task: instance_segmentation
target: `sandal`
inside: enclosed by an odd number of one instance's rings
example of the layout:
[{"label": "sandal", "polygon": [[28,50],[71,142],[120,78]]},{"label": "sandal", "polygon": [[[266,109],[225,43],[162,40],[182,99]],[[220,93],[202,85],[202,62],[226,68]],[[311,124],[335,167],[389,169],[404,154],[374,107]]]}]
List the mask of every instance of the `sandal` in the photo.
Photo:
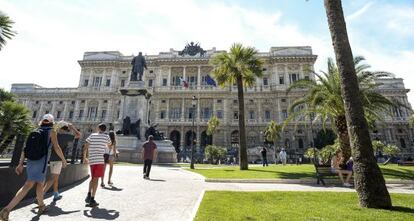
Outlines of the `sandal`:
[{"label": "sandal", "polygon": [[40,215],[44,214],[45,213],[49,210],[49,206],[43,205],[40,206],[39,204],[39,208],[37,214]]},{"label": "sandal", "polygon": [[0,212],[0,221],[8,221],[10,211],[9,211],[5,208],[3,208]]}]

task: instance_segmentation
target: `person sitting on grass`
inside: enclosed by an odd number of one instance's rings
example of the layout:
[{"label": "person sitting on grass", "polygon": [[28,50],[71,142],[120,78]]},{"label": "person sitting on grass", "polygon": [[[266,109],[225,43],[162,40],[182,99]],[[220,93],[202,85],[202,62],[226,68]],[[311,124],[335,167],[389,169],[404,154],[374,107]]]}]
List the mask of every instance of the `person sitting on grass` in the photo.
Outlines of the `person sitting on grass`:
[{"label": "person sitting on grass", "polygon": [[[333,173],[337,173],[340,178],[340,179],[343,184],[343,186],[348,187],[353,186],[349,183],[351,176],[352,178],[352,171],[346,170],[346,169],[344,170],[340,167],[343,161],[344,160],[343,155],[341,150],[337,150],[331,161],[331,170]],[[345,174],[346,176],[346,180],[344,181],[343,175]]]}]

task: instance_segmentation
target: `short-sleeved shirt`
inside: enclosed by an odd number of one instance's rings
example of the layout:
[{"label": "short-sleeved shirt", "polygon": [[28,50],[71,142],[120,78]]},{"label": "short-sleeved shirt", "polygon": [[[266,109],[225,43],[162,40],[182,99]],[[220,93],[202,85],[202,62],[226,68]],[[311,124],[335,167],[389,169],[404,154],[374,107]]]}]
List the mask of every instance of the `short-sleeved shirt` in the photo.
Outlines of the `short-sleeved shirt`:
[{"label": "short-sleeved shirt", "polygon": [[[63,154],[65,155],[66,151],[66,150],[68,147],[68,143],[74,140],[74,135],[68,134],[58,133],[57,136],[58,143],[61,148]],[[52,150],[50,158],[50,161],[61,161],[61,159],[54,150]]]},{"label": "short-sleeved shirt", "polygon": [[86,141],[89,145],[89,155],[88,159],[90,165],[100,164],[104,164],[104,155],[108,145],[112,143],[111,142],[110,138],[107,134],[101,133],[92,133],[86,140]]},{"label": "short-sleeved shirt", "polygon": [[143,144],[144,152],[144,160],[153,160],[154,155],[154,151],[157,147],[155,143],[153,142],[147,141]]}]

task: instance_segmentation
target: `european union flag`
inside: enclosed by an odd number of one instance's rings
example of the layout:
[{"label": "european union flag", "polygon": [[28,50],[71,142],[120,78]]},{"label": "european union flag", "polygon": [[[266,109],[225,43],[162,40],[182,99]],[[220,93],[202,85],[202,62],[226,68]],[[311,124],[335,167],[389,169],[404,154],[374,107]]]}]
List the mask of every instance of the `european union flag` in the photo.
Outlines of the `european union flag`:
[{"label": "european union flag", "polygon": [[216,87],[217,86],[216,83],[213,78],[212,78],[208,75],[206,75],[206,83],[209,85],[215,86]]}]

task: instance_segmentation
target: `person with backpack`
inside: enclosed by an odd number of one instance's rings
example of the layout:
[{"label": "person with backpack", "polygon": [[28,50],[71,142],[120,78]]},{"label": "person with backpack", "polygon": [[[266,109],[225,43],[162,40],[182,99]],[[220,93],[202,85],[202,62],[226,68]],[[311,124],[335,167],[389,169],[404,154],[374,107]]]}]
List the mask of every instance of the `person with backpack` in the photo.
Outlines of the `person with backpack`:
[{"label": "person with backpack", "polygon": [[89,184],[88,193],[85,201],[89,207],[94,207],[100,205],[95,201],[95,197],[98,185],[99,178],[103,177],[105,170],[104,156],[105,150],[111,146],[111,140],[109,136],[105,134],[106,128],[105,124],[102,123],[98,125],[97,132],[90,135],[86,140],[84,148],[83,159],[83,163],[90,165],[91,177]]},{"label": "person with backpack", "polygon": [[[46,193],[50,188],[53,184],[53,201],[56,201],[62,198],[58,191],[58,187],[59,175],[60,175],[63,163],[62,161],[55,151],[52,151],[50,158],[50,165],[51,179],[46,182],[44,188],[44,193]],[[57,135],[58,143],[61,149],[64,154],[66,149],[68,144],[73,138],[78,139],[81,135],[79,131],[71,124],[67,122],[63,121],[58,121],[55,128],[57,131]],[[75,136],[68,134],[71,130]]]},{"label": "person with backpack", "polygon": [[36,195],[38,203],[38,209],[37,214],[40,215],[47,211],[48,207],[44,204],[43,199],[44,194],[43,189],[46,176],[48,158],[52,147],[62,161],[62,168],[66,167],[67,163],[62,152],[57,140],[57,134],[55,130],[53,130],[54,118],[52,114],[47,114],[42,117],[39,128],[30,133],[27,139],[25,148],[21,155],[19,163],[15,170],[18,175],[23,174],[23,164],[25,159],[27,158],[27,164],[26,168],[27,178],[25,183],[21,189],[16,193],[15,197],[11,200],[7,206],[0,211],[0,221],[8,221],[9,214],[14,207],[26,196],[30,189],[32,189],[36,184]]}]

